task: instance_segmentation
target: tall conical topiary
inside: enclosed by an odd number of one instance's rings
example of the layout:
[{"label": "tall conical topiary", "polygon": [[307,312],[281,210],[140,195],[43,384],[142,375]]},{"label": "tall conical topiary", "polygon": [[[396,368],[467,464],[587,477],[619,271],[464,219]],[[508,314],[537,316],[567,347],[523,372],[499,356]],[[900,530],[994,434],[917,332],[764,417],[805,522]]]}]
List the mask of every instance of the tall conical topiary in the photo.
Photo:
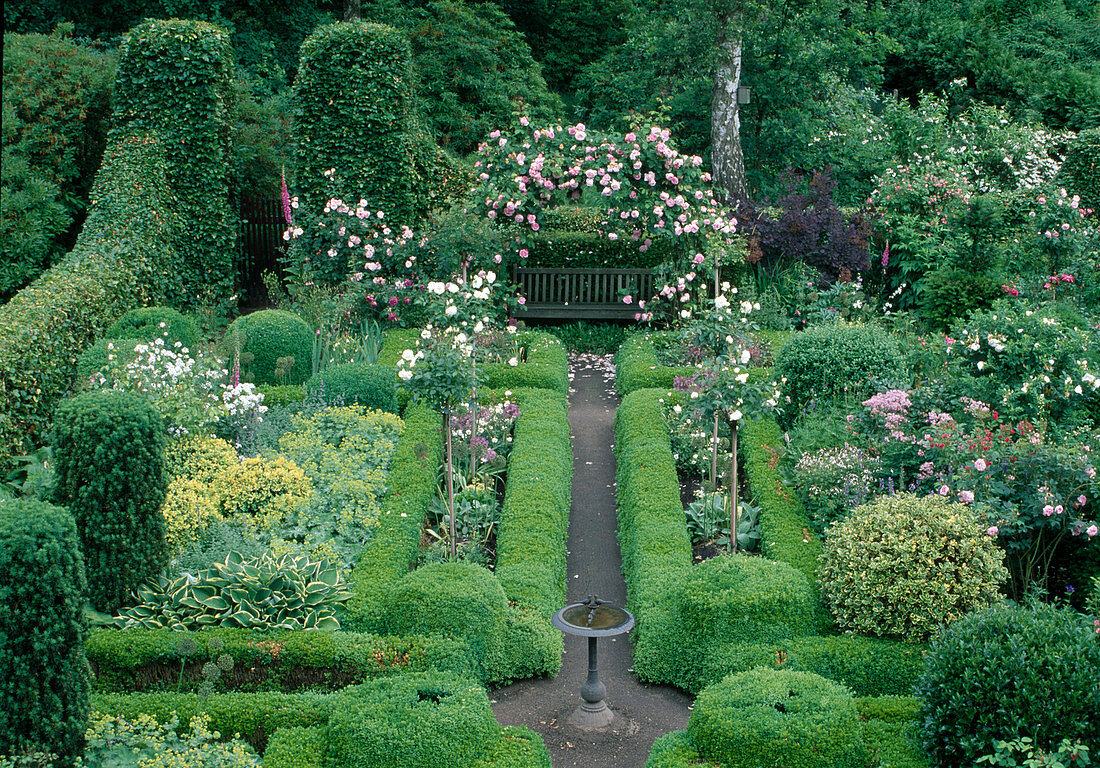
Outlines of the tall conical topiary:
[{"label": "tall conical topiary", "polygon": [[107,390],[83,394],[62,403],[56,414],[54,447],[57,458],[57,501],[68,506],[76,521],[83,548],[91,603],[100,610],[113,612],[126,602],[131,590],[158,573],[167,562],[164,519],[159,510],[166,493],[165,454],[166,434],[162,418],[144,397],[136,393]]},{"label": "tall conical topiary", "polygon": [[57,754],[56,766],[70,766],[82,752],[89,708],[90,672],[83,650],[87,628],[83,612],[86,595],[85,575],[75,521],[67,510],[36,500],[0,500],[0,760],[34,751]]}]

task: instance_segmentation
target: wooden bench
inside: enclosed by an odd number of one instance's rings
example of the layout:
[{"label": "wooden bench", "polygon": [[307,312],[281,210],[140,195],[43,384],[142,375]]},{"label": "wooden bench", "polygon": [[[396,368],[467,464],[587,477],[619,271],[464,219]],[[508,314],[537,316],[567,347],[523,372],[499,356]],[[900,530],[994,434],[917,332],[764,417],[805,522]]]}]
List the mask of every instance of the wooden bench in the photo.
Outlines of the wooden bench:
[{"label": "wooden bench", "polygon": [[[517,319],[601,320],[634,320],[638,311],[637,300],[650,298],[653,293],[653,277],[651,269],[622,269],[600,268],[582,269],[517,267],[513,269],[512,277],[526,303],[517,310]],[[623,303],[623,297],[629,293],[633,299],[630,304]]]}]

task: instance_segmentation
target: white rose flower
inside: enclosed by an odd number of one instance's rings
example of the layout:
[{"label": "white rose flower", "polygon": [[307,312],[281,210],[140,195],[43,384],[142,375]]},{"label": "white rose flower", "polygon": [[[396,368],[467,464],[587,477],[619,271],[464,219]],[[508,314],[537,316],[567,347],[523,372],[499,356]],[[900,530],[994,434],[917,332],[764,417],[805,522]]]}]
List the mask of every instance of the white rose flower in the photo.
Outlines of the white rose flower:
[{"label": "white rose flower", "polygon": [[414,373],[410,370],[402,370],[398,372],[398,377],[404,381],[407,381],[411,379]]},{"label": "white rose flower", "polygon": [[445,311],[445,315],[449,317],[454,316],[457,312],[457,307],[452,304],[446,307]]},{"label": "white rose flower", "polygon": [[402,354],[402,359],[408,362],[412,362],[414,359],[414,354],[413,350],[409,349],[405,349]]}]

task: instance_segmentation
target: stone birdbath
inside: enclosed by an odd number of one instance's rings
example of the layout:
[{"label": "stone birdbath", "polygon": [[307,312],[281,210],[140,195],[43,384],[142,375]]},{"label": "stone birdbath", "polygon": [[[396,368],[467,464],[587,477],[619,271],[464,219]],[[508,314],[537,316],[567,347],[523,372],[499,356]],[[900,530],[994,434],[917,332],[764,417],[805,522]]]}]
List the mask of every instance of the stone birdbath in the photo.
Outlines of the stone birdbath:
[{"label": "stone birdbath", "polygon": [[615,717],[605,700],[607,687],[599,680],[597,658],[597,638],[615,636],[629,632],[634,626],[634,616],[624,609],[605,602],[594,595],[588,595],[585,601],[568,605],[555,613],[551,619],[553,625],[565,633],[588,638],[588,677],[581,689],[582,704],[569,716],[569,722],[583,730],[599,730],[609,727]]}]

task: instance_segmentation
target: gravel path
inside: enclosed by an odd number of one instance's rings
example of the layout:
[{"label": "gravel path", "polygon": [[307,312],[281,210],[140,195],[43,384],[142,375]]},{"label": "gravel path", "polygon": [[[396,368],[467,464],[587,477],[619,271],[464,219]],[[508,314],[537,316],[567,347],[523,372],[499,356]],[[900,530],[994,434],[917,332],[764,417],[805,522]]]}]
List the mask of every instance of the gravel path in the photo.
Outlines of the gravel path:
[{"label": "gravel path", "polygon": [[[608,691],[607,700],[617,717],[606,732],[585,732],[567,723],[567,718],[580,703],[580,688],[587,675],[587,639],[566,635],[562,669],[556,678],[523,681],[491,692],[497,719],[504,725],[526,725],[542,735],[551,753],[554,768],[581,766],[589,768],[642,768],[655,738],[666,733],[687,728],[690,696],[667,686],[642,686],[631,673],[632,651],[628,636],[599,640],[599,671]],[[570,360],[569,417],[573,439],[574,469],[572,503],[568,541],[568,602],[582,601],[589,592],[621,606],[626,604],[626,589],[621,570],[621,557],[616,535],[615,462],[612,450],[614,414],[619,400],[612,390],[613,368],[610,356],[574,355]]]}]

